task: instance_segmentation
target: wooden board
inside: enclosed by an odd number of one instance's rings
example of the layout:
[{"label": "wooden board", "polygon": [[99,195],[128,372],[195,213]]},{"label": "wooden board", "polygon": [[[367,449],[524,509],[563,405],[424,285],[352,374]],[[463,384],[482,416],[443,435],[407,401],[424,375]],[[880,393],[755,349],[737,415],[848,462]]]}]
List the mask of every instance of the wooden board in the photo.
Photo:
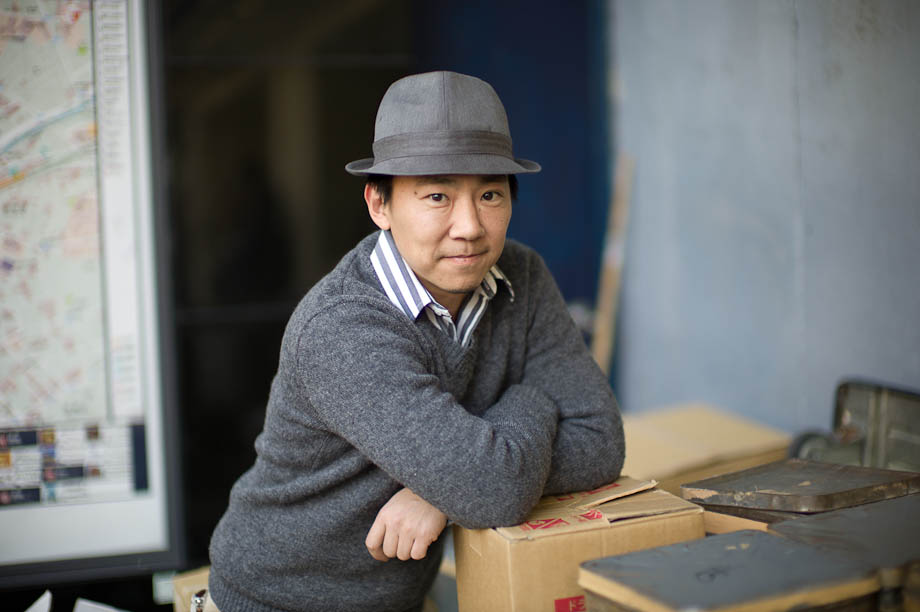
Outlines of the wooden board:
[{"label": "wooden board", "polygon": [[901,586],[907,566],[912,562],[920,560],[920,493],[898,498],[810,516],[793,521],[771,525],[768,530],[796,541],[820,547],[869,562],[881,571],[882,587],[889,588]]},{"label": "wooden board", "polygon": [[893,498],[920,492],[920,473],[897,471],[792,459],[769,464],[682,485],[681,492],[684,498],[694,503],[810,513],[820,512]]},{"label": "wooden board", "polygon": [[871,564],[759,531],[739,531],[679,544],[585,562],[580,566],[579,585],[587,591],[618,606],[635,609],[668,611],[685,610],[755,611],[815,607],[865,597],[879,590],[878,575]]},{"label": "wooden board", "polygon": [[618,152],[613,196],[609,205],[607,226],[604,243],[592,335],[591,352],[602,371],[609,376],[615,340],[615,330],[620,281],[625,255],[625,244],[631,188],[635,162],[633,158],[622,152]]}]

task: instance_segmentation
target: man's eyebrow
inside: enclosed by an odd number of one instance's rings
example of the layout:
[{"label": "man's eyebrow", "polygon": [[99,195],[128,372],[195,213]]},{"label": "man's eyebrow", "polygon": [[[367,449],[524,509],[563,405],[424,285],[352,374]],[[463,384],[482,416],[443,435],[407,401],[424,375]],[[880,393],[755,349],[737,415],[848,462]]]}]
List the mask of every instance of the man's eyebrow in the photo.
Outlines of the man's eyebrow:
[{"label": "man's eyebrow", "polygon": [[422,186],[431,184],[442,185],[448,185],[455,184],[457,180],[448,176],[440,175],[431,175],[429,176],[422,176],[417,179],[415,185],[418,186]]},{"label": "man's eyebrow", "polygon": [[[415,187],[422,187],[428,185],[456,185],[457,179],[447,175],[427,175],[418,177],[415,183]],[[479,177],[479,185],[485,185],[496,183],[503,183],[506,179],[506,175],[483,175]]]}]

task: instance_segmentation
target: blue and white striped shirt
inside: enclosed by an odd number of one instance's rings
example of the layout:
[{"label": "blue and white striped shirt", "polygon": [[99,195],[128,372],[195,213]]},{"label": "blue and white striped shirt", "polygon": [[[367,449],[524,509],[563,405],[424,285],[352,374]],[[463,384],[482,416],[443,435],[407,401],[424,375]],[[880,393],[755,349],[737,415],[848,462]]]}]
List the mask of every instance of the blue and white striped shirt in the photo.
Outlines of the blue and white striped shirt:
[{"label": "blue and white striped shirt", "polygon": [[503,281],[514,301],[514,293],[510,282],[496,265],[492,266],[481,283],[462,303],[456,323],[452,318],[448,310],[434,299],[407,264],[397,248],[389,230],[381,230],[375,247],[371,254],[370,259],[382,287],[392,303],[414,320],[423,310],[433,324],[463,346],[468,346],[474,330],[480,321],[489,301],[496,295],[499,281]]}]

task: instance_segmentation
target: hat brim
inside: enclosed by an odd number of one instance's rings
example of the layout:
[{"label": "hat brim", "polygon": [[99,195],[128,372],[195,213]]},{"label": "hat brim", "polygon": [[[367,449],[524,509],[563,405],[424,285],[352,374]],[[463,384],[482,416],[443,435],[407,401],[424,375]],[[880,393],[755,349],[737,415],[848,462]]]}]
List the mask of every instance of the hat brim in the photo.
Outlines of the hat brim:
[{"label": "hat brim", "polygon": [[540,164],[527,159],[513,159],[500,155],[478,154],[445,154],[441,155],[411,156],[387,159],[375,165],[373,157],[354,161],[346,165],[345,170],[354,176],[365,176],[371,174],[402,176],[446,175],[450,174],[483,175],[497,175],[535,173],[541,170]]}]

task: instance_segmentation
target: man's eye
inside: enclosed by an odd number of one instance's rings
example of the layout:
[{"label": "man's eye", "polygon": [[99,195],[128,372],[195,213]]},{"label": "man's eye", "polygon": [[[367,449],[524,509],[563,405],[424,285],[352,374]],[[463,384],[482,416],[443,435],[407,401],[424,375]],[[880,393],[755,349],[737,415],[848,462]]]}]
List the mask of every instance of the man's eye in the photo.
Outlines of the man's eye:
[{"label": "man's eye", "polygon": [[495,201],[501,198],[500,193],[492,191],[488,191],[490,192],[486,192],[482,195],[482,199],[486,201]]},{"label": "man's eye", "polygon": [[447,195],[440,193],[429,194],[428,198],[435,202],[441,202],[445,200]]}]

